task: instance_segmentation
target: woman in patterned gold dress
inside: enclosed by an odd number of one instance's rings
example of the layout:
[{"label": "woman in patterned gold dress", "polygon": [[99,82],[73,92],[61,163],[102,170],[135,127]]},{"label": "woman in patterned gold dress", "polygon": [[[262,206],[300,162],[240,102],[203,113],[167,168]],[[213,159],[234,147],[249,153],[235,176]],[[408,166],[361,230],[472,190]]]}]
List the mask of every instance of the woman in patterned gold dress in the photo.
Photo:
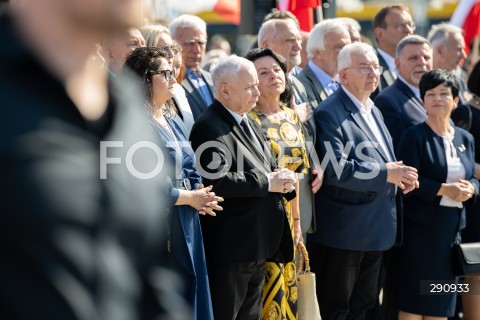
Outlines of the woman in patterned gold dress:
[{"label": "woman in patterned gold dress", "polygon": [[[269,48],[257,48],[247,53],[246,58],[253,62],[258,72],[260,97],[255,108],[250,112],[250,116],[261,126],[280,167],[289,169],[299,174],[306,174],[309,166],[308,158],[300,120],[298,114],[293,110],[285,106],[285,102],[290,101],[291,92],[286,83],[286,72],[287,68],[285,62]],[[266,320],[279,319],[297,319],[297,286],[295,261],[284,263],[279,259],[273,258],[266,263],[266,276],[263,294],[263,304],[262,319]],[[299,195],[301,191],[297,182],[296,189],[297,197],[289,202],[284,202],[295,246],[299,241],[303,241],[300,225],[300,218]]]}]

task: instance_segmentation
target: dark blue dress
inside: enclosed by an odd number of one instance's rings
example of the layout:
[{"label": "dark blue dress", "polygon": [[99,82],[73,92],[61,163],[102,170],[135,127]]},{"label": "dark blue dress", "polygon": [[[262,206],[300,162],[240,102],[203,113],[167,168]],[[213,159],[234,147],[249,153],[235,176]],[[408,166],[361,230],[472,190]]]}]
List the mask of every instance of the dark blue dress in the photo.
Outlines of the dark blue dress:
[{"label": "dark blue dress", "polygon": [[[193,207],[186,205],[172,205],[169,212],[170,232],[169,250],[185,283],[185,296],[191,304],[193,311],[193,319],[199,319],[206,320],[213,319],[213,315],[203,242],[202,234],[198,212]],[[156,121],[151,122],[155,131],[166,145],[168,155],[175,164],[176,177],[171,177],[172,185],[170,189],[171,203],[175,203],[179,196],[179,190],[173,186],[175,181],[186,178],[190,179],[192,189],[196,189],[201,182],[201,178],[195,168],[195,158],[194,153],[182,131],[173,120],[165,118],[176,137],[173,137],[168,129],[164,128]]]}]

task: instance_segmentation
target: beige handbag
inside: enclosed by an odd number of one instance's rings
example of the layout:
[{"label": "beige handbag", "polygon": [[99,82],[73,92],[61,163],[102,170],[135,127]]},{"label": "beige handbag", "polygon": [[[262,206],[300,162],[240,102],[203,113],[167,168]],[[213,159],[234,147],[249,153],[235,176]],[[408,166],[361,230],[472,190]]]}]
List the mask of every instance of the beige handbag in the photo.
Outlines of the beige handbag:
[{"label": "beige handbag", "polygon": [[319,307],[317,299],[316,290],[315,274],[309,271],[310,269],[308,253],[303,242],[299,242],[297,246],[299,254],[298,272],[297,276],[298,294],[298,298],[297,302],[298,306],[298,320],[321,320]]}]

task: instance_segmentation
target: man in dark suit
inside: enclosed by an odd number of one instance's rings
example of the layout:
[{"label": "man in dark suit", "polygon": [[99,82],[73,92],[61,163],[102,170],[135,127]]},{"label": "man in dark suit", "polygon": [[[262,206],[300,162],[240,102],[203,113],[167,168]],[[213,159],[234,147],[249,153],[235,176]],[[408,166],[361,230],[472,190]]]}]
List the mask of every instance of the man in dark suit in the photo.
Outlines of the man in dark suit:
[{"label": "man in dark suit", "polygon": [[212,86],[213,86],[210,73],[200,68],[200,65],[205,55],[207,39],[206,24],[203,20],[196,16],[185,14],[173,19],[169,26],[170,31],[173,39],[177,41],[182,48],[183,55],[183,59],[186,69],[185,76],[182,85],[185,90],[187,99],[189,103],[194,119],[197,119],[207,108],[213,101]]},{"label": "man in dark suit", "polygon": [[381,111],[386,125],[392,137],[394,148],[396,149],[402,134],[405,129],[409,127],[420,123],[426,120],[427,116],[419,95],[419,91],[418,86],[422,75],[432,69],[432,49],[428,40],[420,36],[414,35],[405,38],[400,41],[397,47],[397,57],[395,61],[398,72],[398,77],[392,85],[377,96],[375,100],[375,104]]},{"label": "man in dark suit", "polygon": [[405,166],[395,159],[390,137],[380,114],[369,97],[379,83],[379,65],[374,49],[368,45],[357,42],[346,46],[340,51],[338,64],[341,87],[315,110],[314,116],[317,124],[317,137],[316,148],[325,170],[323,186],[315,196],[317,220],[317,232],[310,238],[308,244],[312,268],[317,276],[317,291],[322,319],[365,319],[367,311],[374,306],[376,300],[377,282],[383,252],[393,246],[396,240],[402,236],[398,229],[401,218],[400,203],[398,188],[407,193],[418,185],[416,169]]},{"label": "man in dark suit", "polygon": [[213,189],[225,198],[222,213],[213,218],[202,216],[202,224],[214,315],[215,319],[260,319],[262,307],[261,298],[265,274],[265,259],[275,259],[279,261],[293,261],[293,242],[283,203],[283,197],[290,199],[295,196],[294,188],[295,178],[293,172],[283,169],[277,172],[275,158],[270,154],[268,146],[263,148],[266,141],[260,128],[245,115],[255,106],[259,96],[257,72],[252,62],[236,56],[232,56],[220,61],[218,65],[213,71],[215,101],[197,120],[192,129],[190,139],[197,154],[197,169],[202,173],[206,185],[213,185]]},{"label": "man in dark suit", "polygon": [[412,35],[415,30],[415,25],[407,8],[400,5],[391,5],[383,8],[375,15],[372,22],[372,26],[374,30],[377,47],[376,51],[380,66],[384,69],[380,77],[380,82],[377,88],[372,95],[370,99],[374,99],[378,94],[389,86],[393,84],[397,76],[397,71],[395,65],[396,47],[400,40],[409,35]]}]

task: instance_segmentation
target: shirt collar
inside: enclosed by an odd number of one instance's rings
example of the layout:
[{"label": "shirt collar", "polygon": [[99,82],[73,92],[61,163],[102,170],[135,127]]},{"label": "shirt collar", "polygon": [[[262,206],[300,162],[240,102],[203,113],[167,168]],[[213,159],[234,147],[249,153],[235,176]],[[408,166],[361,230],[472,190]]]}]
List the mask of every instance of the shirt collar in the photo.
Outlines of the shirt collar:
[{"label": "shirt collar", "polygon": [[395,58],[391,56],[380,48],[377,48],[378,53],[379,53],[386,63],[391,72],[397,75],[397,69],[395,63]]},{"label": "shirt collar", "polygon": [[398,77],[406,86],[410,88],[417,98],[421,101],[419,88],[417,88],[408,83],[404,78],[399,75],[398,76]]},{"label": "shirt collar", "polygon": [[369,98],[368,99],[365,105],[364,105],[350,92],[342,85],[342,88],[350,99],[351,99],[354,104],[359,110],[361,113],[366,114],[370,114],[373,106],[375,106],[374,105],[373,101]]},{"label": "shirt collar", "polygon": [[228,107],[224,106],[224,107],[234,118],[237,123],[237,124],[241,124],[240,123],[246,115],[243,116],[243,117],[237,113],[229,109]]},{"label": "shirt collar", "polygon": [[195,76],[198,77],[202,77],[202,75],[200,69],[195,70],[190,68],[186,68],[185,72],[188,78],[189,77]]},{"label": "shirt collar", "polygon": [[324,88],[328,88],[326,87],[333,81],[335,81],[336,80],[326,73],[314,63],[310,60],[309,59],[308,65],[311,69]]}]

